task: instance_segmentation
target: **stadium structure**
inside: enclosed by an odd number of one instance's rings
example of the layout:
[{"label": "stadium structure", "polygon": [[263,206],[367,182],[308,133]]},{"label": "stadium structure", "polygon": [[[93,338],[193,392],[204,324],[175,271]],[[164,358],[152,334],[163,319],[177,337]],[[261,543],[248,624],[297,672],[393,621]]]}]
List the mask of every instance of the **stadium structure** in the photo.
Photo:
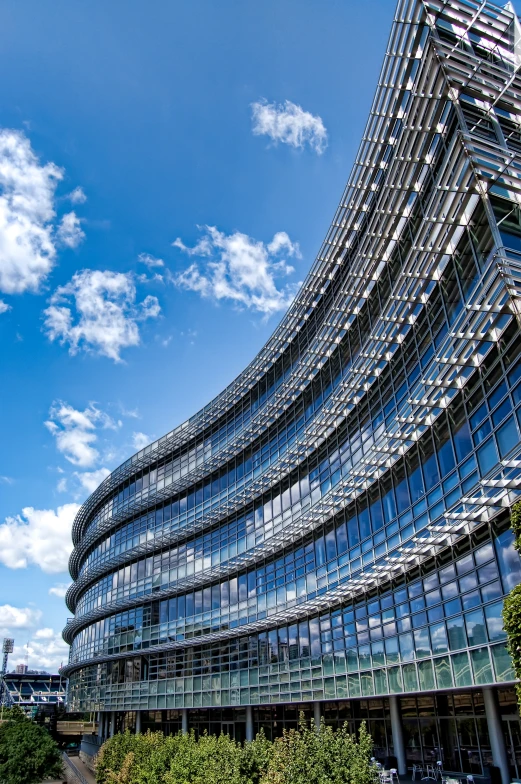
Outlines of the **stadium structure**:
[{"label": "stadium structure", "polygon": [[36,715],[39,709],[47,712],[54,709],[60,705],[65,706],[66,683],[62,676],[56,674],[23,672],[14,672],[5,674],[6,706],[18,706],[29,715]]},{"label": "stadium structure", "polygon": [[224,732],[249,740],[261,726],[270,737],[297,723],[299,712],[328,724],[368,722],[380,758],[395,757],[401,773],[415,764],[481,776],[492,763],[505,784],[521,775],[521,729],[501,614],[504,596],[521,581],[521,567],[509,523],[509,510],[520,494],[521,454],[521,29],[513,6],[473,0],[399,0],[369,119],[351,174],[319,254],[286,316],[248,368],[202,411],[132,457],[111,474],[81,507],[74,524],[68,605],[73,615],[63,633],[71,648],[67,667],[69,710],[99,711],[101,738],[125,728]]}]

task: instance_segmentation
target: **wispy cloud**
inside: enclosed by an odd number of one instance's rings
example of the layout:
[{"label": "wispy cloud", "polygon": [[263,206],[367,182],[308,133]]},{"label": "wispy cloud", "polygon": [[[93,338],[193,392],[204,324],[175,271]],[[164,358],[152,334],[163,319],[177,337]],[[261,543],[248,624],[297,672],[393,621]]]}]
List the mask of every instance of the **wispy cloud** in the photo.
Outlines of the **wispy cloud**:
[{"label": "wispy cloud", "polygon": [[103,467],[96,470],[88,472],[74,472],[74,476],[78,481],[82,489],[90,494],[94,492],[104,479],[110,474],[110,469]]},{"label": "wispy cloud", "polygon": [[85,234],[81,228],[81,222],[75,212],[72,211],[62,216],[61,220],[56,233],[58,241],[64,246],[71,248],[77,247],[85,238]]},{"label": "wispy cloud", "polygon": [[252,112],[252,130],[255,135],[266,135],[274,142],[287,144],[293,147],[302,149],[306,144],[319,155],[323,154],[328,142],[327,131],[321,118],[303,110],[302,107],[287,100],[282,104],[270,103],[263,99],[251,104]]},{"label": "wispy cloud", "polygon": [[99,458],[99,452],[94,446],[98,439],[97,428],[114,430],[121,427],[121,422],[113,419],[107,414],[93,404],[80,411],[63,401],[56,401],[52,404],[49,414],[49,418],[44,424],[55,438],[58,451],[73,465],[85,468],[93,466]]},{"label": "wispy cloud", "polygon": [[228,235],[208,225],[201,238],[193,248],[187,247],[179,238],[172,244],[191,257],[197,257],[200,262],[191,264],[187,269],[173,277],[173,282],[179,287],[197,292],[203,297],[217,301],[230,300],[238,306],[262,313],[267,317],[276,312],[287,308],[298,289],[298,284],[287,284],[279,288],[275,279],[290,275],[294,270],[284,257],[301,258],[299,246],[291,241],[286,232],[277,232],[270,243],[266,244],[239,232]]},{"label": "wispy cloud", "polygon": [[81,187],[77,186],[73,191],[68,194],[67,197],[73,204],[82,204],[87,201],[87,197],[85,193]]},{"label": "wispy cloud", "polygon": [[121,352],[124,348],[140,345],[140,322],[150,318],[158,318],[160,308],[157,298],[149,295],[140,303],[136,302],[136,288],[133,274],[94,270],[84,270],[75,274],[68,284],[58,287],[50,301],[50,305],[44,312],[46,330],[51,340],[56,340],[69,345],[69,352],[73,355],[83,350],[110,358],[117,362],[121,362]]},{"label": "wispy cloud", "polygon": [[71,583],[57,583],[49,589],[48,593],[59,598],[64,598]]},{"label": "wispy cloud", "polygon": [[152,439],[144,433],[140,432],[134,432],[132,438],[133,447],[138,451],[142,449],[150,443]]},{"label": "wispy cloud", "polygon": [[139,253],[138,260],[145,265],[150,268],[164,267],[164,260],[155,257],[150,254],[146,253]]}]

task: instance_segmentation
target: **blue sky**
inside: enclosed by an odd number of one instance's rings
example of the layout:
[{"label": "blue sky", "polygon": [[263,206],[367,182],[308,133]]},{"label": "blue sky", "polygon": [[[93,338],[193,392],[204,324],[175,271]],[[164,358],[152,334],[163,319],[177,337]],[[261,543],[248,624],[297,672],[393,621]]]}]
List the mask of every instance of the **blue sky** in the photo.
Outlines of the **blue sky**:
[{"label": "blue sky", "polygon": [[97,482],[144,443],[157,438],[201,408],[246,366],[274,329],[316,255],[345,185],[370,107],[394,12],[394,0],[307,2],[150,2],[90,0],[89,4],[4,0],[1,7],[0,92],[0,473],[0,636],[15,636],[16,646],[10,665],[23,661],[27,644],[31,668],[54,670],[68,655],[59,635],[69,613],[61,595],[69,579],[66,567],[73,513]]}]

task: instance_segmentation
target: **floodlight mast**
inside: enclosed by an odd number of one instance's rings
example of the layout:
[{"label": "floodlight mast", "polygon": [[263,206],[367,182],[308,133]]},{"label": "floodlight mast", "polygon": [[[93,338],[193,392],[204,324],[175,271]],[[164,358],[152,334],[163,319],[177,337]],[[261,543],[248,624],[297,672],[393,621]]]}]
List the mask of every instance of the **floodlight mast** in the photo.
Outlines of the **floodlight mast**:
[{"label": "floodlight mast", "polygon": [[2,646],[3,659],[2,664],[2,669],[0,672],[0,704],[2,707],[2,715],[3,713],[3,708],[8,700],[8,691],[5,685],[5,677],[7,670],[8,655],[14,651],[14,638],[4,638]]}]

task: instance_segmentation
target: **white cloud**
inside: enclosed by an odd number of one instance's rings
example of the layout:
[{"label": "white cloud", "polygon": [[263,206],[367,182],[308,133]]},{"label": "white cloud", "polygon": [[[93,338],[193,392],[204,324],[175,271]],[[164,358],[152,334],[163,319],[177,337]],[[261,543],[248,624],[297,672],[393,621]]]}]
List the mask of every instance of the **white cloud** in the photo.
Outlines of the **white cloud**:
[{"label": "white cloud", "polygon": [[68,461],[77,466],[86,468],[93,466],[99,457],[99,453],[94,445],[97,440],[97,427],[114,430],[121,426],[121,421],[116,422],[111,417],[91,403],[84,411],[80,411],[62,401],[54,401],[50,409],[49,418],[44,424],[56,439],[56,447]]},{"label": "white cloud", "polygon": [[264,99],[251,104],[252,112],[253,131],[254,135],[266,135],[276,143],[280,142],[301,149],[307,144],[319,155],[323,153],[327,145],[327,132],[322,120],[319,116],[315,116],[290,101],[286,100],[283,104],[269,103]]},{"label": "white cloud", "polygon": [[94,471],[88,472],[74,472],[74,475],[79,482],[82,488],[90,494],[94,492],[104,479],[110,474],[110,470],[104,467],[102,467]]},{"label": "white cloud", "polygon": [[54,632],[52,628],[45,627],[37,630],[33,636],[37,639],[50,639],[54,636]]},{"label": "white cloud", "polygon": [[37,628],[42,618],[41,610],[31,607],[15,607],[7,604],[0,606],[0,637],[9,637],[14,639],[14,649],[9,658],[8,670],[14,670],[15,664],[28,663],[29,669],[46,671],[56,673],[62,663],[66,663],[68,659],[68,646],[63,640],[60,633],[48,627]]},{"label": "white cloud", "polygon": [[10,670],[16,664],[28,661],[29,669],[46,671],[53,674],[57,673],[61,665],[68,661],[69,647],[63,640],[60,633],[49,627],[43,627],[35,631],[28,640],[20,640],[20,644],[16,645],[16,634],[14,651],[10,658]]},{"label": "white cloud", "polygon": [[6,475],[0,475],[0,483],[5,484],[11,485],[15,482],[13,478]]},{"label": "white cloud", "polygon": [[295,269],[279,256],[283,252],[290,257],[301,258],[298,244],[292,242],[285,232],[277,232],[271,242],[266,244],[239,232],[227,235],[208,225],[203,235],[193,248],[186,247],[180,238],[176,239],[173,245],[189,255],[199,257],[202,261],[201,266],[194,262],[185,271],[174,276],[173,281],[178,287],[198,292],[201,296],[217,300],[228,299],[243,307],[260,312],[268,316],[289,306],[298,288],[298,284],[289,284],[279,289],[275,281],[276,277],[290,275]]},{"label": "white cloud", "polygon": [[72,550],[71,530],[73,521],[80,505],[74,503],[69,503],[52,510],[37,510],[31,507],[24,508],[21,514],[6,518],[4,523],[0,525],[0,562],[9,568],[16,569],[26,568],[29,564],[39,566],[45,573],[57,573],[66,571],[70,554]]},{"label": "white cloud", "polygon": [[87,202],[87,197],[83,190],[80,186],[77,186],[72,192],[67,195],[67,198],[74,204],[81,204]]},{"label": "white cloud", "polygon": [[84,270],[75,274],[69,283],[58,288],[50,300],[50,305],[45,311],[45,326],[51,340],[59,339],[62,344],[68,343],[70,353],[75,354],[81,349],[111,358],[117,362],[121,361],[120,352],[127,347],[140,344],[139,322],[149,318],[157,318],[161,310],[157,298],[149,295],[140,303],[136,303],[136,288],[133,275],[129,273],[119,273],[108,271]]},{"label": "white cloud", "polygon": [[145,265],[150,268],[157,267],[164,267],[164,260],[155,257],[150,254],[146,253],[139,253],[138,260]]},{"label": "white cloud", "polygon": [[10,310],[11,308],[11,306],[6,303],[2,300],[0,300],[0,314],[4,313]]},{"label": "white cloud", "polygon": [[1,128],[0,133],[0,291],[12,294],[29,290],[36,291],[54,265],[56,254],[53,232],[55,190],[63,172],[53,163],[41,165],[24,133]]},{"label": "white cloud", "polygon": [[133,447],[138,451],[142,449],[152,442],[151,441],[150,437],[145,434],[141,432],[134,432],[132,437]]},{"label": "white cloud", "polygon": [[19,608],[6,604],[0,606],[0,635],[7,636],[15,630],[30,629],[38,624],[41,618],[42,614],[40,610],[33,608]]},{"label": "white cloud", "polygon": [[69,588],[72,583],[57,583],[49,589],[48,593],[59,598],[64,598]]},{"label": "white cloud", "polygon": [[85,238],[85,234],[81,228],[81,221],[73,210],[72,211],[63,215],[56,233],[57,238],[62,245],[71,248],[76,248]]}]

